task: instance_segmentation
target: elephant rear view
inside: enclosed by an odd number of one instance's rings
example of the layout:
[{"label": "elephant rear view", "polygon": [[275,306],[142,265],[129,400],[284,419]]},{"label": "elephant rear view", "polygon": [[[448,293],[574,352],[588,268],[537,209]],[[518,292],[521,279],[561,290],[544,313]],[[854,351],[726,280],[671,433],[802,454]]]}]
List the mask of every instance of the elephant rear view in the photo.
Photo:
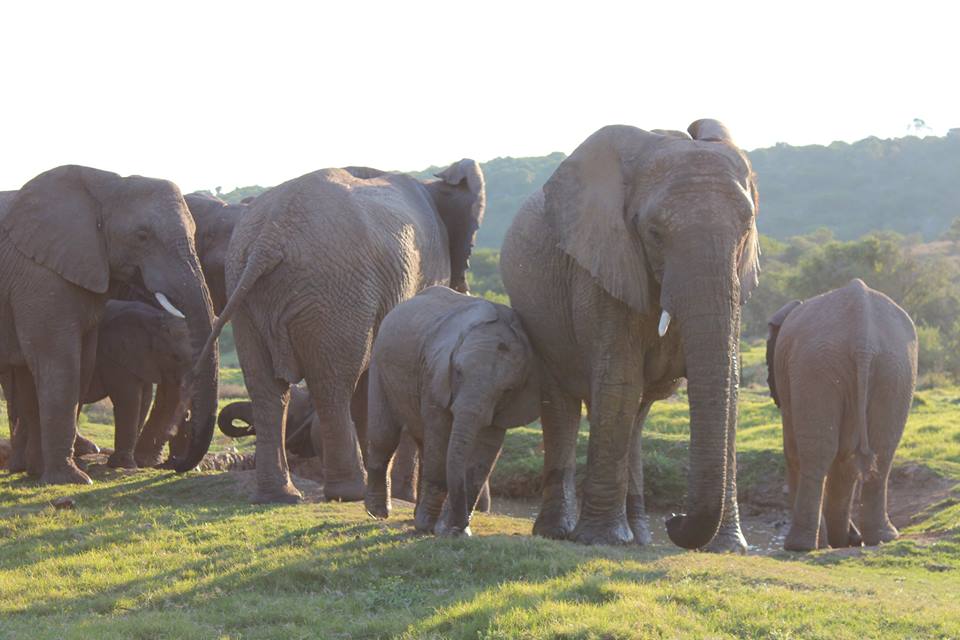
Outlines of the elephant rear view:
[{"label": "elephant rear view", "polygon": [[291,483],[283,445],[290,385],[305,379],[317,414],[311,433],[317,451],[322,451],[327,499],[362,500],[366,486],[361,446],[366,440],[362,419],[354,429],[350,402],[358,387],[362,390],[371,347],[382,318],[397,304],[429,286],[441,284],[465,290],[469,255],[483,214],[485,198],[483,175],[478,164],[465,158],[440,173],[437,180],[420,181],[405,175],[358,167],[319,170],[277,186],[257,198],[234,230],[227,256],[226,279],[230,297],[211,335],[211,343],[227,321],[232,319],[237,350],[257,425],[257,501],[297,502],[301,494]]},{"label": "elephant rear view", "polygon": [[[789,303],[770,319],[769,363],[771,392],[781,409],[793,522],[784,544],[786,550],[811,550],[828,546],[842,547],[864,543],[873,545],[899,537],[887,514],[887,482],[892,462],[908,416],[917,375],[917,334],[913,323],[904,310],[886,296],[855,279],[847,285],[803,302]],[[860,530],[851,521],[852,499],[857,478],[863,479]]]}]

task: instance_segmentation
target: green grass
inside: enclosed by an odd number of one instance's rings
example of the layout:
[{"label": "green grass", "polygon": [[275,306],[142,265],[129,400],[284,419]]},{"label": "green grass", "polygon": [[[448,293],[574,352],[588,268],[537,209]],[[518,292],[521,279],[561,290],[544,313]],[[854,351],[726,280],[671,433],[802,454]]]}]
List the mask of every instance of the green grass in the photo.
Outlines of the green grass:
[{"label": "green grass", "polygon": [[[315,503],[292,506],[255,506],[247,502],[253,474],[122,472],[97,468],[91,487],[41,487],[22,477],[0,476],[0,638],[352,638],[357,637],[490,638],[767,637],[771,638],[960,637],[960,490],[931,506],[899,541],[874,549],[741,557],[688,553],[659,543],[648,548],[586,547],[530,537],[530,519],[478,514],[473,522],[474,539],[452,540],[413,535],[410,510],[398,506],[388,523],[368,519],[360,504]],[[896,464],[922,464],[960,483],[960,386],[918,391]],[[646,485],[655,505],[679,505],[684,490],[687,446],[687,408],[684,395],[655,406],[645,428]],[[779,415],[760,386],[743,390],[738,442],[741,494],[783,478]],[[495,474],[494,488],[524,496],[536,491],[543,452],[537,426],[511,430]],[[109,419],[88,409],[82,430],[105,445],[113,438]],[[50,503],[61,496],[74,499],[75,509],[57,510]],[[585,462],[587,429],[584,421],[577,458]],[[224,370],[223,380],[239,380],[237,370]]]}]

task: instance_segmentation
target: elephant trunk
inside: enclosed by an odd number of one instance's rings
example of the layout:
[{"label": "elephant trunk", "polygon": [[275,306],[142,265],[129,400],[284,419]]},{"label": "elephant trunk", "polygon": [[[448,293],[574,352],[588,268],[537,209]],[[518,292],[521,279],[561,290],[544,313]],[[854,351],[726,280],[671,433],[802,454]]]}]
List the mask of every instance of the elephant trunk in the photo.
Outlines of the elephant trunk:
[{"label": "elephant trunk", "polygon": [[[226,405],[220,412],[218,416],[217,423],[220,431],[225,435],[232,438],[246,437],[255,434],[255,428],[253,424],[253,418],[252,403],[249,401],[237,401]],[[239,427],[234,424],[238,420],[246,425],[245,427]]]},{"label": "elephant trunk", "polygon": [[725,487],[727,430],[736,427],[730,423],[730,408],[738,348],[737,340],[739,317],[737,281],[731,264],[729,276],[708,275],[707,265],[693,276],[681,275],[677,280],[684,283],[682,294],[669,297],[666,301],[678,322],[685,358],[690,414],[690,444],[687,503],[688,513],[674,516],[667,521],[668,535],[677,546],[690,549],[700,548],[709,543],[718,530],[722,519]]},{"label": "elephant trunk", "polygon": [[[209,447],[215,427],[218,397],[219,351],[215,349],[209,351],[201,362],[196,363],[190,383],[191,393],[190,416],[184,427],[189,441],[185,458],[172,461],[177,472],[183,472],[193,469],[202,459]],[[180,290],[175,292],[176,301],[185,316],[194,357],[199,356],[212,329],[214,318],[212,302],[195,253],[190,245],[186,244],[180,248],[180,261],[185,265],[183,272],[175,281],[181,283]]]},{"label": "elephant trunk", "polygon": [[493,410],[496,405],[495,399],[491,398],[478,405],[467,408],[456,407],[447,453],[446,467],[447,487],[447,508],[449,512],[449,528],[462,531],[468,526],[470,515],[475,505],[470,502],[470,476],[471,456],[473,452],[477,435],[481,429],[492,423]]}]

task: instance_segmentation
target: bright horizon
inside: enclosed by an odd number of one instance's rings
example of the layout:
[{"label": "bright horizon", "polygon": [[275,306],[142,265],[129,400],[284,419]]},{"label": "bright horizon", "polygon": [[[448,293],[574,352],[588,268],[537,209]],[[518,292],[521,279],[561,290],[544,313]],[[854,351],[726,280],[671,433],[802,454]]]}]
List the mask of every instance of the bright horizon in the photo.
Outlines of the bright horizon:
[{"label": "bright horizon", "polygon": [[567,153],[601,125],[620,123],[641,127],[682,129],[699,117],[724,120],[742,148],[752,149],[782,142],[798,145],[905,136],[914,118],[922,118],[937,136],[960,125],[960,86],[956,81],[955,36],[960,10],[945,3],[806,3],[800,15],[774,3],[741,3],[739,12],[702,2],[649,8],[596,1],[578,9],[560,9],[561,3],[487,1],[468,7],[447,2],[395,3],[371,2],[360,8],[277,2],[164,2],[162,11],[137,3],[30,2],[0,7],[0,68],[4,81],[0,102],[0,189],[16,189],[39,172],[67,162],[175,180],[184,191],[256,185],[270,186],[323,167],[355,164],[411,171],[469,156],[483,162],[499,156],[541,156],[557,150]]}]

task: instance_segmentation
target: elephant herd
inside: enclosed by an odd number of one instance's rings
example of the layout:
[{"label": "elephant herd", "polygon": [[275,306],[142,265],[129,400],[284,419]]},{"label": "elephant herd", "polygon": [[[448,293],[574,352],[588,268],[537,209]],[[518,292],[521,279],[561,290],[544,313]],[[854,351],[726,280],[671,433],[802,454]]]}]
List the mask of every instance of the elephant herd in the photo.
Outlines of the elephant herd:
[{"label": "elephant herd", "polygon": [[[110,396],[117,425],[112,467],[161,466],[183,472],[195,468],[210,447],[216,420],[220,333],[230,321],[250,402],[230,405],[219,416],[220,429],[233,436],[253,433],[233,425],[236,418],[256,427],[256,503],[297,502],[302,497],[290,478],[287,449],[321,456],[326,497],[333,500],[364,501],[371,516],[388,517],[392,497],[416,498],[416,529],[443,535],[467,535],[508,429],[541,419],[544,445],[543,494],[534,534],[589,544],[649,543],[652,535],[644,503],[642,429],[653,402],[669,397],[685,378],[691,411],[687,511],[666,521],[670,540],[687,550],[746,551],[737,505],[736,446],[741,308],[759,281],[758,189],[749,161],[720,122],[699,119],[684,132],[608,125],[587,138],[518,211],[501,249],[501,274],[513,308],[468,295],[468,262],[485,207],[484,175],[476,161],[460,160],[428,180],[361,167],[320,170],[283,183],[240,205],[199,194],[183,196],[172,182],[66,165],[41,174],[14,192],[0,193],[0,374],[13,433],[10,472],[27,471],[47,483],[90,483],[75,461],[79,406]],[[917,338],[911,319],[887,297],[856,280],[843,288],[787,306],[771,318],[768,354],[770,393],[781,408],[793,521],[784,547],[796,550],[888,541],[898,534],[886,515],[886,480],[909,408],[916,378]],[[575,483],[577,438],[584,404],[590,427],[586,472],[581,487]],[[859,523],[851,512],[856,481],[864,487]]]}]

